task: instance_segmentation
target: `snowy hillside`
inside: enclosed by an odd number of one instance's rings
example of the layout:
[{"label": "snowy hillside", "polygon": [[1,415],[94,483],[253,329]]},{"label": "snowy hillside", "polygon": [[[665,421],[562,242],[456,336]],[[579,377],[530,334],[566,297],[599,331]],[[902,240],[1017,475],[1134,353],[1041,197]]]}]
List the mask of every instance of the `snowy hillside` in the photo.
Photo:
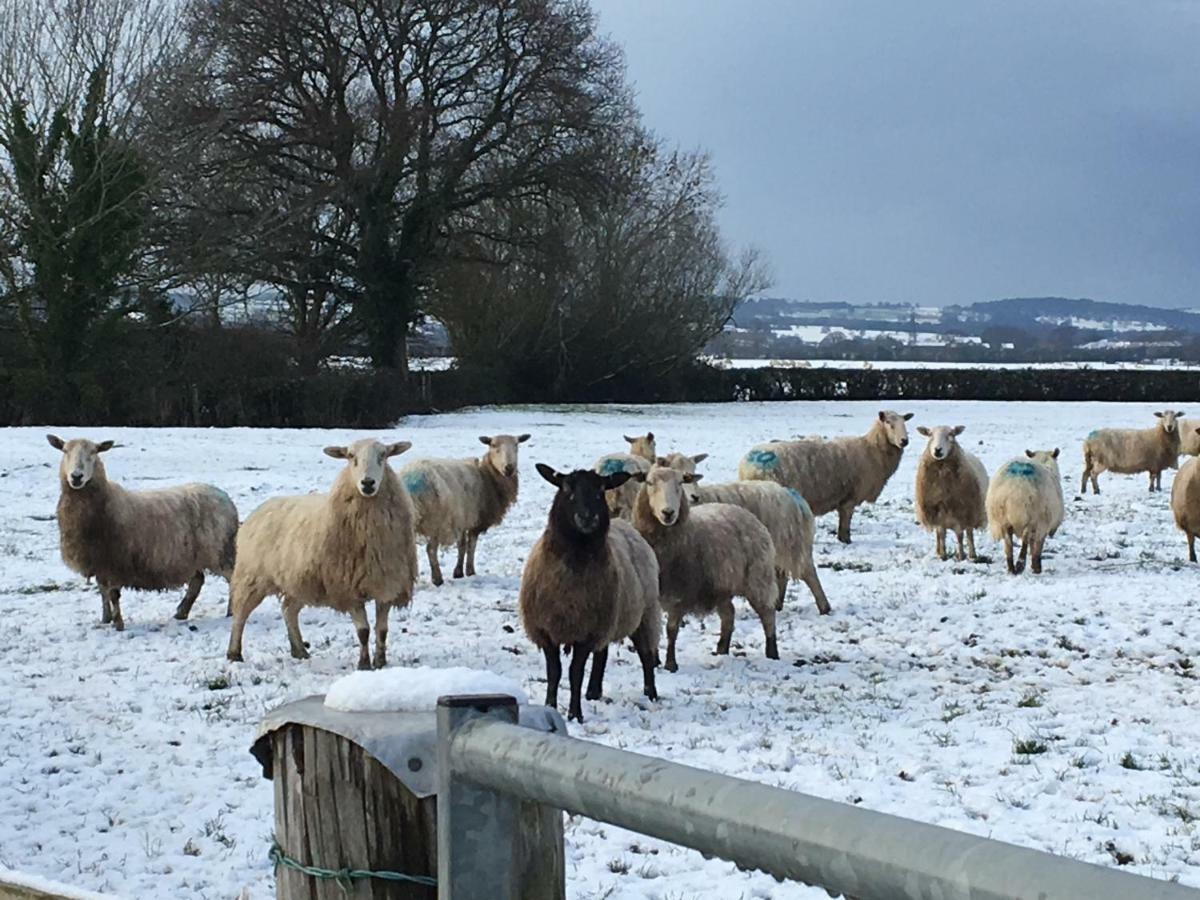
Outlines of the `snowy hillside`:
[{"label": "snowy hillside", "polygon": [[[1147,495],[1145,477],[1101,476],[1102,496],[1077,498],[1081,439],[1098,424],[1150,425],[1150,407],[1112,404],[910,403],[915,425],[965,424],[962,440],[991,469],[1027,448],[1062,447],[1068,520],[1047,546],[1046,575],[1009,577],[998,546],[983,537],[984,564],[942,563],[933,557],[933,539],[914,524],[912,480],[923,441],[917,436],[879,502],[857,513],[853,545],[839,545],[822,519],[816,556],[834,614],[820,619],[805,588],[793,587],[779,622],[780,662],[766,661],[758,621],[740,604],[732,657],[713,657],[717,622],[689,623],[680,636],[680,672],[659,674],[660,702],[644,702],[636,658],[626,648],[612,654],[605,686],[612,702],[587,704],[578,737],[1109,865],[1200,886],[1200,716],[1196,715],[1197,573],[1170,518],[1167,493]],[[271,898],[272,790],[247,750],[261,715],[281,702],[321,691],[351,670],[358,650],[350,619],[319,609],[302,614],[311,660],[291,660],[277,602],[269,599],[248,623],[244,664],[226,663],[225,583],[211,580],[186,624],[170,619],[178,596],[126,593],[124,634],[100,626],[96,592],[59,562],[55,521],[57,453],[45,444],[44,429],[0,430],[0,478],[6,510],[0,525],[0,602],[5,612],[0,724],[0,865],[89,889],[140,898]],[[536,701],[544,694],[543,662],[521,631],[515,604],[522,562],[544,523],[552,489],[532,471],[535,460],[566,468],[624,448],[621,433],[654,430],[661,451],[711,452],[701,469],[712,482],[734,477],[740,454],[757,441],[794,435],[861,433],[878,408],[861,402],[654,407],[508,408],[411,419],[386,432],[415,444],[407,456],[476,454],[479,434],[532,431],[522,450],[522,494],[507,523],[479,541],[479,577],[434,589],[424,569],[412,609],[393,615],[389,655],[393,666],[470,666],[516,679]],[[196,479],[214,482],[230,492],[244,516],[271,495],[325,489],[341,464],[322,455],[321,446],[358,436],[330,431],[114,429],[88,435],[122,442],[107,459],[110,477],[136,488]],[[567,822],[568,895],[573,898],[818,898],[826,895],[587,820]]]}]

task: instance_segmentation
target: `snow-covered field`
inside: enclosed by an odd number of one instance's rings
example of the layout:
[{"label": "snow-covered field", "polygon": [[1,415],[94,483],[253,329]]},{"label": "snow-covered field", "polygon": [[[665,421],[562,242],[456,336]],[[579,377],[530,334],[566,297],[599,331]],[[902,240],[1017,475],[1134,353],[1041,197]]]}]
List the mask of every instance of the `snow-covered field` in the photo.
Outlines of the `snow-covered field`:
[{"label": "snow-covered field", "polygon": [[748,369],[772,367],[785,368],[820,368],[851,369],[864,368],[887,369],[987,369],[1013,370],[1036,369],[1153,370],[1196,369],[1200,366],[1175,359],[1160,359],[1149,362],[1089,362],[1067,361],[1048,363],[932,362],[901,360],[780,359],[707,357],[706,361],[723,368]]},{"label": "snow-covered field", "polygon": [[942,346],[958,344],[982,344],[982,338],[978,336],[957,336],[934,332],[913,332],[898,330],[859,329],[849,327],[822,325],[793,325],[785,328],[772,328],[772,333],[777,337],[797,338],[807,343],[819,343],[831,334],[840,334],[848,339],[865,340],[888,338],[904,344],[911,344],[919,346]]},{"label": "snow-covered field", "polygon": [[[1099,424],[1149,425],[1151,408],[1130,404],[912,403],[913,425],[965,424],[964,442],[992,468],[1026,448],[1062,447],[1068,518],[1048,547],[1044,576],[1006,576],[998,546],[982,539],[988,562],[962,565],[933,558],[933,540],[913,523],[912,481],[921,443],[917,437],[879,503],[858,512],[853,545],[837,545],[829,518],[820,524],[817,556],[834,615],[820,619],[804,588],[793,588],[779,623],[780,662],[766,661],[757,620],[740,608],[732,657],[713,658],[717,622],[690,623],[680,636],[680,672],[659,674],[660,702],[644,702],[636,658],[625,648],[612,654],[606,685],[611,703],[589,703],[579,737],[1105,864],[1200,885],[1200,717],[1197,713],[1196,571],[1170,518],[1167,493],[1147,495],[1144,477],[1101,476],[1103,495],[1077,499],[1081,437]],[[245,664],[226,663],[225,583],[208,583],[187,624],[170,619],[178,596],[126,593],[124,634],[100,626],[96,592],[59,562],[54,520],[57,457],[38,428],[0,430],[0,602],[5,613],[0,676],[0,865],[86,888],[140,898],[271,898],[272,791],[247,750],[259,718],[277,703],[324,690],[354,664],[357,643],[349,619],[314,609],[302,616],[313,659],[291,660],[277,603],[268,600],[248,623]],[[480,541],[480,577],[435,590],[424,576],[411,609],[393,616],[389,653],[393,666],[471,666],[514,678],[537,700],[543,691],[541,657],[522,635],[515,605],[521,564],[543,525],[552,489],[533,473],[534,460],[569,468],[625,446],[620,434],[653,429],[661,450],[710,451],[702,470],[713,481],[733,477],[740,454],[757,441],[799,434],[861,432],[876,413],[872,403],[791,403],[662,407],[505,408],[410,419],[385,433],[414,442],[409,456],[476,453],[478,434],[525,431],[522,496],[506,524]],[[245,515],[269,496],[325,488],[339,468],[320,448],[354,435],[331,431],[110,429],[89,434],[127,445],[108,454],[110,476],[138,488],[198,478],[224,487]],[[569,893],[573,898],[813,898],[825,895],[593,822],[574,819],[567,824]]]}]

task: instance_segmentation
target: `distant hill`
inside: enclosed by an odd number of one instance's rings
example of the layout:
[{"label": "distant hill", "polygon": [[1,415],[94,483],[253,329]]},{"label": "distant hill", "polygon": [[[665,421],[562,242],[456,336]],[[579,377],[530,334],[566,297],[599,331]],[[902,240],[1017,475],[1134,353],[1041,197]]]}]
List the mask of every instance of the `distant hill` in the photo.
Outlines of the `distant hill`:
[{"label": "distant hill", "polygon": [[994,325],[1013,327],[1033,332],[1048,325],[1069,324],[1082,329],[1119,332],[1157,330],[1173,330],[1200,334],[1200,315],[1188,311],[1092,300],[1084,298],[1043,297],[1039,298],[1012,298],[945,308],[944,312],[967,321],[983,321]]}]

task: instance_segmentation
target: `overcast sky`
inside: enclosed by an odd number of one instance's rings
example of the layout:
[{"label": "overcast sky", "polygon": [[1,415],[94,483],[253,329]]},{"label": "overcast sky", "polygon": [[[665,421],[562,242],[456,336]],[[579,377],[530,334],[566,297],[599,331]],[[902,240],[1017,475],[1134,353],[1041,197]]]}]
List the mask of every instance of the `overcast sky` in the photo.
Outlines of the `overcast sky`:
[{"label": "overcast sky", "polygon": [[1155,305],[1200,307],[1200,0],[615,0],[593,0],[602,28],[623,45],[647,124],[667,140],[711,151],[727,202],[721,221],[731,243],[752,243],[766,251],[776,277],[772,295],[821,300],[965,303],[1011,296],[1078,296]]}]

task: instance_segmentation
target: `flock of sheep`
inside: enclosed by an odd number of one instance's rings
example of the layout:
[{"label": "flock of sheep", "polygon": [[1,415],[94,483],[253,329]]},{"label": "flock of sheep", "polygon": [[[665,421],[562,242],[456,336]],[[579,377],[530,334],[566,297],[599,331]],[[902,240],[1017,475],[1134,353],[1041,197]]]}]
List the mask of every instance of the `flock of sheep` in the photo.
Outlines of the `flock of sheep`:
[{"label": "flock of sheep", "polygon": [[[728,654],[734,623],[733,597],[744,597],[761,621],[767,658],[778,659],[775,621],[791,579],[805,583],[822,615],[831,611],[813,561],[814,519],[837,510],[839,540],[849,543],[852,514],[860,503],[874,502],[896,470],[908,441],[907,416],[882,410],[866,434],[855,437],[774,441],[754,447],[741,458],[738,481],[706,486],[696,468],[708,454],[658,456],[653,433],[631,438],[629,452],[605,455],[592,468],[565,473],[538,463],[537,472],[556,488],[545,530],[527,558],[518,602],[526,634],[545,654],[548,705],[556,705],[564,651],[569,654],[570,717],[582,721],[581,695],[588,657],[593,661],[585,698],[600,699],[609,645],[630,639],[643,665],[645,696],[656,700],[655,671],[660,662],[675,672],[677,635],[684,616],[719,615],[718,654]],[[187,589],[174,617],[186,620],[208,572],[223,576],[230,584],[227,614],[234,616],[227,657],[240,662],[245,621],[269,594],[279,596],[293,657],[308,657],[298,618],[305,606],[327,606],[349,614],[357,629],[360,669],[385,666],[389,609],[410,603],[418,573],[417,540],[424,538],[433,583],[443,584],[438,549],[449,544],[458,549],[454,577],[473,576],[479,535],[500,524],[518,495],[518,446],[530,438],[524,434],[480,437],[487,450],[480,458],[418,460],[396,472],[388,462],[412,445],[367,439],[323,452],[346,463],[327,493],[270,498],[241,523],[231,498],[212,485],[190,484],[162,490],[129,491],[108,479],[102,457],[115,444],[47,437],[62,454],[57,518],[63,559],[74,571],[97,582],[102,600],[102,621],[122,631],[121,590]],[[981,462],[958,442],[960,427],[917,428],[928,440],[916,473],[916,519],[936,535],[936,552],[945,560],[947,533],[954,532],[957,559],[975,558],[974,530],[986,527],[1004,544],[1009,572],[1041,571],[1043,544],[1062,524],[1064,509],[1057,450],[1030,451],[1001,465],[990,479]],[[1094,430],[1085,440],[1082,491],[1104,471],[1149,474],[1150,490],[1161,489],[1161,472],[1176,465],[1180,452],[1200,454],[1200,423],[1188,423],[1176,411],[1163,411],[1155,428]],[[1185,532],[1192,563],[1200,525],[1200,462],[1192,458],[1174,479],[1171,502],[1177,526]],[[375,655],[370,652],[366,602],[375,601]],[[665,662],[658,657],[664,613],[668,635]]]}]

